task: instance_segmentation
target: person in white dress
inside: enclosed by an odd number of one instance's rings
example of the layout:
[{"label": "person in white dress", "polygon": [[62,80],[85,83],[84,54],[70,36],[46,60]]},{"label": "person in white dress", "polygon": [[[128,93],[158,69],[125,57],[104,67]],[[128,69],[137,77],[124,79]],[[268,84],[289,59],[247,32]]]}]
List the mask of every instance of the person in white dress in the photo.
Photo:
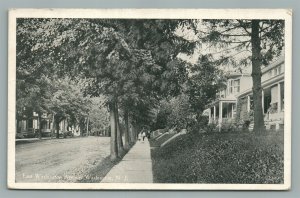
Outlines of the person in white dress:
[{"label": "person in white dress", "polygon": [[141,131],[138,135],[138,140],[140,141],[142,138],[142,133]]},{"label": "person in white dress", "polygon": [[145,138],[146,136],[146,135],[145,131],[143,131],[142,133],[143,143]]}]

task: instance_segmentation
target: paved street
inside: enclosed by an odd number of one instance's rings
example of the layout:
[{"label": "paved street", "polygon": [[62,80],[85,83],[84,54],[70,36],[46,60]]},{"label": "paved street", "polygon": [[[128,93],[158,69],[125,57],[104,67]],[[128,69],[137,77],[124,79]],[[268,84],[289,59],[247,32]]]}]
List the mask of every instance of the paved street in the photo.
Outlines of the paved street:
[{"label": "paved street", "polygon": [[93,175],[89,175],[89,172],[102,162],[109,155],[110,149],[110,137],[85,137],[83,138],[78,138],[58,139],[46,140],[29,143],[25,143],[16,145],[16,182],[75,182],[84,179],[83,177],[93,177]]},{"label": "paved street", "polygon": [[141,141],[138,141],[117,165],[112,168],[111,170],[104,178],[101,182],[104,183],[153,183],[152,164],[151,156],[150,151],[150,146],[148,141],[146,138],[145,142]]}]

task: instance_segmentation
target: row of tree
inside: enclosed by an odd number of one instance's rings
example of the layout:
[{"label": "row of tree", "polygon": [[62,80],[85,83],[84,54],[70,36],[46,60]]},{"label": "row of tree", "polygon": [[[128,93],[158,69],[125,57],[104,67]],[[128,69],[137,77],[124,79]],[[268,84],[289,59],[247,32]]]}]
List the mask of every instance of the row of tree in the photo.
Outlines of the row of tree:
[{"label": "row of tree", "polygon": [[[130,138],[129,129],[129,119],[133,129],[138,129],[152,119],[152,109],[161,98],[179,93],[181,85],[186,75],[184,62],[176,57],[181,52],[192,53],[194,44],[176,35],[175,32],[180,25],[188,24],[188,21],[178,20],[104,20],[82,19],[18,19],[17,24],[17,77],[18,81],[25,81],[26,87],[41,86],[40,80],[45,76],[53,82],[67,77],[72,80],[85,79],[84,83],[85,91],[80,93],[93,97],[105,96],[105,102],[110,113],[111,143],[111,154],[112,160],[122,154],[123,146],[119,124],[119,109],[124,114],[125,128],[124,134],[125,138],[125,148],[129,147],[130,141],[135,139],[135,133]],[[66,109],[62,100],[54,100],[55,115],[59,121],[59,114],[65,115],[66,111],[77,112],[81,107],[75,105],[70,109]],[[54,108],[45,107],[46,101],[41,101],[40,105],[34,104],[43,110],[49,110]],[[50,90],[37,96],[43,100],[45,95],[52,95]],[[20,101],[20,106],[28,105]],[[18,99],[25,98],[17,95]],[[30,97],[29,102],[35,101]],[[64,86],[63,90],[70,88]]]},{"label": "row of tree", "polygon": [[[158,110],[162,100],[168,101],[177,96],[184,94],[183,98],[187,97],[189,109],[199,116],[207,103],[212,100],[215,94],[222,86],[222,76],[216,66],[227,64],[239,66],[248,62],[252,64],[253,87],[255,106],[255,128],[261,131],[263,123],[260,98],[261,83],[260,79],[262,63],[270,61],[280,52],[283,45],[283,21],[235,20],[157,20],[85,19],[27,19],[23,18],[17,20],[17,101],[17,108],[21,109],[33,102],[32,108],[38,108],[38,111],[52,111],[59,121],[59,115],[72,115],[73,121],[89,113],[86,98],[103,96],[105,105],[109,111],[111,135],[111,158],[115,159],[136,140],[136,133],[144,126],[155,122]],[[192,55],[196,49],[200,49],[201,56],[196,64],[191,64],[178,57],[183,54]],[[249,50],[251,47],[249,56],[240,58],[238,64],[231,58],[238,56],[233,51],[242,49]],[[54,94],[47,86],[56,84],[63,86],[62,90],[69,90],[70,94],[58,92]],[[222,52],[207,53],[203,46],[222,48]],[[72,104],[67,108],[60,97],[68,97],[67,104]],[[187,31],[193,35],[194,39],[179,33]],[[121,132],[120,117],[124,120],[124,132]],[[52,99],[51,103],[46,98],[50,95]],[[266,50],[261,50],[263,45],[267,45]],[[71,82],[77,83],[74,90]],[[124,146],[122,140],[122,133],[125,137]],[[54,104],[50,107],[44,104]]]}]

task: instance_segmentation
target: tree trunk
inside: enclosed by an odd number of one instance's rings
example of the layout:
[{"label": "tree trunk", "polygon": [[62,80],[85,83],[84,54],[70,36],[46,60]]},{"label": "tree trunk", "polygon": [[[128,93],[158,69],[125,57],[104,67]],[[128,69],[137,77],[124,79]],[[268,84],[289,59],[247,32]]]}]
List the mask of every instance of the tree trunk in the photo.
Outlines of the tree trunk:
[{"label": "tree trunk", "polygon": [[116,159],[118,155],[117,138],[116,120],[114,119],[116,118],[115,113],[115,107],[114,103],[112,103],[109,105],[110,115],[110,127],[111,131],[110,136],[110,156],[111,160],[115,160]]},{"label": "tree trunk", "polygon": [[253,93],[254,113],[254,132],[260,132],[264,131],[264,121],[262,107],[262,98],[261,77],[262,74],[261,69],[262,62],[261,57],[261,49],[260,45],[259,28],[259,20],[252,20],[252,31],[251,35],[252,55],[252,67]]},{"label": "tree trunk", "polygon": [[138,134],[141,132],[141,128],[140,125],[136,124],[135,130],[135,134],[136,140],[138,138]]},{"label": "tree trunk", "polygon": [[133,122],[132,124],[132,119],[131,122],[129,121],[131,124],[130,123],[131,127],[130,134],[130,139],[131,145],[135,143],[137,139],[135,133],[135,128]]},{"label": "tree trunk", "polygon": [[138,138],[138,131],[137,133],[138,130],[136,125],[134,124],[132,124],[132,133],[134,142],[136,142]]},{"label": "tree trunk", "polygon": [[134,142],[136,142],[138,137],[136,136],[138,135],[136,125],[135,124],[131,125],[133,126],[133,138]]},{"label": "tree trunk", "polygon": [[133,132],[133,128],[132,124],[130,124],[131,128],[130,126],[129,135],[129,139],[131,146],[134,142],[134,137]]},{"label": "tree trunk", "polygon": [[81,137],[83,137],[84,128],[82,118],[81,118],[79,122],[80,134]]},{"label": "tree trunk", "polygon": [[89,136],[89,117],[87,117],[87,128],[86,126],[87,130],[87,136]]},{"label": "tree trunk", "polygon": [[55,115],[53,112],[52,116],[52,120],[51,133],[51,140],[53,137],[55,132],[55,128],[53,127],[55,127],[54,122],[55,124],[55,118],[54,120],[55,116]]},{"label": "tree trunk", "polygon": [[135,142],[134,135],[134,128],[133,124],[131,124],[130,137],[131,143],[134,143]]},{"label": "tree trunk", "polygon": [[59,124],[59,120],[56,120],[56,138],[59,139],[59,130],[60,128]]},{"label": "tree trunk", "polygon": [[41,139],[42,137],[42,121],[41,114],[40,112],[38,117],[39,119],[39,131],[38,138]]},{"label": "tree trunk", "polygon": [[124,150],[122,138],[122,133],[120,129],[119,119],[118,108],[117,101],[115,104],[115,117],[117,128],[117,138],[118,152],[119,156],[123,155]]},{"label": "tree trunk", "polygon": [[130,146],[129,140],[130,142],[129,137],[129,123],[128,116],[128,112],[126,109],[124,113],[125,127],[125,131],[124,135],[125,139],[125,149],[129,149],[129,144]]}]

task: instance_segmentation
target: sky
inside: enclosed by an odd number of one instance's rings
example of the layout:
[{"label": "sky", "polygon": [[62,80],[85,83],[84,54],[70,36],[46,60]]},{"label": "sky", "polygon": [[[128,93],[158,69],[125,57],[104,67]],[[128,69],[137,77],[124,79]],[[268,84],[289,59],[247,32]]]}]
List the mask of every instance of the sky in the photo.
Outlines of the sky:
[{"label": "sky", "polygon": [[[179,28],[176,32],[176,34],[192,41],[196,41],[199,42],[197,46],[192,55],[187,55],[182,53],[178,55],[178,59],[179,58],[193,64],[196,64],[198,59],[200,55],[203,55],[212,54],[215,60],[222,56],[226,56],[230,54],[235,55],[235,60],[239,60],[245,57],[247,57],[252,53],[249,51],[243,51],[245,52],[230,50],[225,50],[229,48],[228,47],[224,48],[212,46],[208,43],[200,43],[199,35],[195,35],[194,31],[190,29],[184,28]],[[224,65],[220,67],[220,69],[226,72],[232,72],[237,71],[239,72],[240,70],[232,65]],[[197,25],[197,30],[200,30],[204,32],[208,32],[209,30],[207,27],[202,24],[202,20],[199,20],[198,24]],[[245,73],[251,73],[251,65],[247,64],[249,65],[241,67],[244,74]],[[243,34],[242,30],[234,30],[227,33],[238,34]],[[243,41],[249,39],[249,35],[244,37],[236,37],[238,40]],[[234,44],[229,47],[230,48],[237,45],[239,44]],[[221,29],[217,29],[218,31],[222,31]]]}]

